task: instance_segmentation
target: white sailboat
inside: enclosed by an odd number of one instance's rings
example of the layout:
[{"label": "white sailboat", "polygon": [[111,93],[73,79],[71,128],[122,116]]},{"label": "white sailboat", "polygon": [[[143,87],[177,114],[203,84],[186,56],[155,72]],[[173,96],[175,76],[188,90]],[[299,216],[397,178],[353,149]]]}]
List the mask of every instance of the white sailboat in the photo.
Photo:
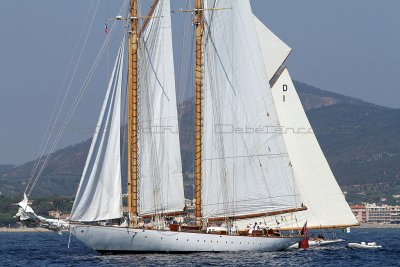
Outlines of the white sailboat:
[{"label": "white sailboat", "polygon": [[[236,220],[304,210],[292,173],[283,136],[279,132],[266,136],[247,129],[272,125],[278,119],[272,94],[270,90],[265,67],[249,1],[245,0],[235,1],[196,0],[193,12],[196,33],[196,225],[168,224],[168,220],[183,212],[184,204],[181,158],[179,147],[178,123],[175,90],[170,10],[170,0],[155,0],[143,24],[138,26],[137,1],[132,0],[130,5],[128,43],[128,210],[127,223],[105,225],[105,222],[123,218],[122,204],[120,140],[120,116],[124,46],[121,44],[71,214],[71,233],[88,246],[100,252],[189,252],[212,251],[271,251],[282,250],[304,239],[301,235],[272,234],[265,231],[237,231]],[[150,217],[153,223],[146,224]]]},{"label": "white sailboat", "polygon": [[[283,65],[292,50],[275,35],[260,21],[254,17],[258,35],[267,72],[266,76],[270,78],[271,90],[278,117],[277,126],[279,131],[283,133],[284,140],[289,156],[294,175],[303,203],[308,209],[288,214],[283,214],[273,217],[261,217],[250,220],[244,220],[236,223],[242,226],[247,224],[251,221],[261,221],[273,228],[292,230],[301,229],[306,222],[309,229],[319,229],[346,228],[359,225],[356,219],[352,213],[321,149],[306,115],[297,92],[288,71]],[[344,241],[337,238],[337,242]]]}]

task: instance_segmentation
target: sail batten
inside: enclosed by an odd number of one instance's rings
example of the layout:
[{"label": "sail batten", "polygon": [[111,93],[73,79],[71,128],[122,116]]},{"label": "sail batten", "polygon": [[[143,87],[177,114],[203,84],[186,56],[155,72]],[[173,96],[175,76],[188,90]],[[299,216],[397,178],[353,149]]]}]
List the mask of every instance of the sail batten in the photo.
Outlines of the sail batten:
[{"label": "sail batten", "polygon": [[120,129],[121,98],[122,80],[122,71],[124,51],[123,42],[120,47],[100,114],[83,172],[70,217],[71,221],[83,221],[87,222],[112,219],[122,217],[122,199],[121,176]]},{"label": "sail batten", "polygon": [[276,132],[268,132],[268,127],[275,127],[279,124],[271,93],[265,90],[269,85],[253,18],[249,1],[218,1],[208,0],[206,4],[207,8],[226,9],[218,11],[205,13],[206,25],[204,37],[204,72],[203,129],[202,206],[203,218],[220,218],[241,215],[263,213],[276,210],[285,210],[301,206],[282,135]]},{"label": "sail batten", "polygon": [[183,182],[180,150],[175,86],[170,9],[170,0],[165,0],[156,2],[152,14],[153,19],[148,20],[140,36],[139,45],[139,55],[140,60],[139,69],[139,134],[138,138],[139,152],[139,211],[140,215],[164,214],[183,210],[184,206]]}]

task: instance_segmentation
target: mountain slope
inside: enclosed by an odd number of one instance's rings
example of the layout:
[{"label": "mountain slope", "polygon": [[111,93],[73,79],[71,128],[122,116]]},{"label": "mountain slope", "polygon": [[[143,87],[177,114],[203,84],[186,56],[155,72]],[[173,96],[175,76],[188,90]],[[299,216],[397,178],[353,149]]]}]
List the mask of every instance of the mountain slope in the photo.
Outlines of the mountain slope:
[{"label": "mountain slope", "polygon": [[400,204],[399,200],[392,196],[400,194],[400,110],[390,109],[372,105],[339,103],[339,104],[308,111],[308,116],[321,146],[342,189],[348,193],[347,199],[354,203],[363,202],[371,202],[393,204]]},{"label": "mountain slope", "polygon": [[[82,172],[90,144],[90,140],[64,148],[57,151],[52,154],[48,163],[33,192],[33,196],[40,196],[57,195],[69,197],[74,196],[78,186],[80,176]],[[25,188],[31,173],[36,160],[17,166],[0,173],[0,191],[5,195],[10,196],[21,195]]]},{"label": "mountain slope", "polygon": [[[347,198],[352,202],[365,201],[381,201],[380,196],[384,196],[390,202],[396,201],[391,195],[400,193],[400,110],[383,107],[368,103],[361,100],[321,90],[303,83],[295,82],[304,107],[322,148],[342,189],[348,192]],[[73,196],[78,184],[90,143],[90,140],[62,149],[54,153],[43,175],[40,179],[33,194],[40,196],[55,194],[66,196]],[[185,180],[185,193],[187,198],[191,198],[193,194],[193,179],[194,145],[194,103],[192,99],[179,104],[178,108],[180,125],[180,133],[183,169]],[[23,165],[14,167],[0,167],[0,191],[7,195],[21,194],[32,169],[33,162],[29,162]]]}]

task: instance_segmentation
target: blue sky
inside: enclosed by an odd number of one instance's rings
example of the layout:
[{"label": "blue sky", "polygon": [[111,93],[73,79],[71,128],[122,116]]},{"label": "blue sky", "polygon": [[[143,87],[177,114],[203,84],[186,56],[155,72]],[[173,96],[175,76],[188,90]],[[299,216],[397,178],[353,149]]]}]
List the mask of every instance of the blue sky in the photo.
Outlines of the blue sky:
[{"label": "blue sky", "polygon": [[[338,0],[332,1],[320,0],[252,0],[253,11],[262,21],[294,50],[287,63],[293,79],[331,91],[359,98],[372,103],[400,109],[400,88],[398,80],[400,68],[400,17],[397,12],[400,8],[400,0]],[[0,164],[7,163],[18,164],[34,158],[38,150],[77,41],[91,1],[51,0],[3,0],[0,12],[0,118],[1,125],[0,138]],[[97,118],[107,81],[107,58],[106,56],[82,99],[68,130],[57,147],[61,147],[85,140],[91,136]],[[98,8],[81,66],[78,68],[76,81],[71,88],[71,96],[76,93],[105,36],[104,31],[104,20],[114,15],[123,1],[117,0],[101,0]],[[186,14],[174,15],[174,36],[179,38],[182,34],[182,25],[191,21]],[[185,7],[187,0],[173,0],[173,8]],[[113,58],[112,49],[110,49],[108,62],[112,62]]]}]

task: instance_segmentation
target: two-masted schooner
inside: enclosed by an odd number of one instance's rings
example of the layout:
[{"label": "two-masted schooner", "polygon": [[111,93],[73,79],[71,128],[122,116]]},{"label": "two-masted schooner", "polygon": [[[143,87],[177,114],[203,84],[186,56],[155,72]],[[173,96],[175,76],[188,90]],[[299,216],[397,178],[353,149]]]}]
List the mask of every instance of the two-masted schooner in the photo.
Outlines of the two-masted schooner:
[{"label": "two-masted schooner", "polygon": [[179,137],[176,132],[167,130],[178,128],[173,56],[170,0],[155,0],[148,15],[144,17],[138,15],[137,0],[131,0],[129,15],[125,20],[129,22],[128,40],[127,119],[128,157],[128,220],[122,224],[103,223],[124,217],[122,207],[120,134],[121,120],[120,116],[122,83],[122,69],[124,62],[125,47],[122,41],[108,87],[70,218],[72,234],[94,250],[105,252],[137,252],[240,251],[271,251],[282,250],[305,238],[297,234],[286,235],[262,229],[240,231],[236,225],[236,220],[288,213],[306,209],[302,204],[293,175],[282,134],[260,132],[256,129],[274,125],[278,120],[273,98],[271,93],[252,11],[248,0],[217,1],[213,0],[196,0],[192,11],[195,30],[195,96],[196,100],[195,159],[195,220],[192,225],[172,223],[178,214],[182,214],[185,206]]},{"label": "two-masted schooner", "polygon": [[[118,52],[71,214],[69,227],[72,234],[93,249],[103,252],[152,252],[246,251],[270,251],[283,250],[305,238],[294,231],[306,225],[310,228],[341,228],[357,225],[356,221],[328,165],[310,125],[288,72],[283,65],[292,50],[253,15],[249,0],[194,0],[194,10],[178,10],[193,13],[195,44],[194,86],[195,90],[195,133],[193,137],[195,144],[195,210],[194,219],[190,220],[185,205],[179,135],[172,38],[170,0],[155,0],[146,16],[138,15],[138,0],[130,0],[128,15],[115,17],[129,24],[123,37]],[[127,122],[127,172],[128,176],[127,211],[123,211],[122,193],[121,126]],[[127,121],[122,121],[124,74],[123,68],[127,65],[126,97]],[[29,219],[34,212],[29,210],[26,197],[18,211]],[[123,63],[127,53],[127,64]]]}]

